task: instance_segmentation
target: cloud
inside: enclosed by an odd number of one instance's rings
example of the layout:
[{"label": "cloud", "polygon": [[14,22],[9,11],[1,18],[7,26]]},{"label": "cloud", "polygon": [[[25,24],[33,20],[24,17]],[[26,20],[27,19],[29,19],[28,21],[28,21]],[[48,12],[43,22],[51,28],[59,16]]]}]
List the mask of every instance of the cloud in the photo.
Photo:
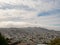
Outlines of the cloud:
[{"label": "cloud", "polygon": [[31,18],[35,17],[36,13],[37,12],[32,12],[20,10],[12,9],[14,10],[10,9],[12,10],[0,10],[0,18],[1,16],[0,21],[19,21],[27,19],[31,19]]},{"label": "cloud", "polygon": [[37,10],[33,8],[28,6],[29,5],[22,5],[24,4],[16,5],[5,3],[1,4],[0,5],[0,9],[6,10],[9,9],[15,9],[22,10],[31,11],[35,11]]},{"label": "cloud", "polygon": [[60,24],[60,8],[59,3],[60,5],[59,1],[60,2],[59,0],[12,0],[14,1],[10,0],[0,0],[0,27],[42,27],[50,29],[54,29],[59,30],[60,26],[56,25],[59,24]]},{"label": "cloud", "polygon": [[[54,8],[54,4],[44,2],[40,0],[41,1],[36,2],[32,0],[16,0],[18,1],[14,0],[13,1],[11,0],[1,0],[3,1],[0,0],[0,9],[18,9],[22,10],[20,9],[25,10],[32,11],[30,10],[35,11],[37,10],[40,11],[48,10]],[[41,6],[41,4],[42,4],[42,5]],[[46,7],[47,7],[47,8],[46,9]]]},{"label": "cloud", "polygon": [[24,22],[20,21],[20,22],[9,21],[5,22],[7,21],[2,21],[1,23],[0,21],[0,26],[1,24],[0,28],[3,27],[7,28],[14,27],[20,28],[23,27],[31,27],[29,26],[34,27],[35,24],[32,24],[28,22]]}]

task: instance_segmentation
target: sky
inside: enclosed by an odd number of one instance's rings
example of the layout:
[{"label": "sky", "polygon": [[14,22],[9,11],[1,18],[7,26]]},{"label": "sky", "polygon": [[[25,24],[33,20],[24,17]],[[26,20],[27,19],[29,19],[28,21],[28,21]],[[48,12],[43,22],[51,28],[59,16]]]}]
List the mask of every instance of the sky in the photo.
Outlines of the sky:
[{"label": "sky", "polygon": [[25,27],[41,27],[49,29],[56,30],[60,31],[60,0],[0,0],[0,28],[5,28],[9,27],[7,28],[12,27],[18,27],[16,28]]}]

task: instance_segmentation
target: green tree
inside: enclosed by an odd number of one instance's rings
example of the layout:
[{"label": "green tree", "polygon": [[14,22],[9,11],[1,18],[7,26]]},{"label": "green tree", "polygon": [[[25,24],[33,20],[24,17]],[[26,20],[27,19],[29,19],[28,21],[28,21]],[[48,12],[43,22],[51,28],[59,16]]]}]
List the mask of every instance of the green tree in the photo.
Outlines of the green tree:
[{"label": "green tree", "polygon": [[60,45],[60,38],[54,38],[56,39],[52,40],[51,41],[48,45]]},{"label": "green tree", "polygon": [[0,34],[0,45],[8,45],[8,41],[4,38],[5,37],[1,35],[1,32]]}]

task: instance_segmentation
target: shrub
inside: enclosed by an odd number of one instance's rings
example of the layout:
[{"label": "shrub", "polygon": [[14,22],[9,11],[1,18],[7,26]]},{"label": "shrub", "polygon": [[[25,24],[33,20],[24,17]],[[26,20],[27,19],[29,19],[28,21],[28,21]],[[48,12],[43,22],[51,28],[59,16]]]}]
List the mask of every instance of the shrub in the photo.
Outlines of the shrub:
[{"label": "shrub", "polygon": [[0,45],[8,45],[8,41],[4,38],[5,37],[1,35],[1,32],[0,34]]},{"label": "shrub", "polygon": [[60,38],[54,38],[56,39],[52,40],[51,41],[48,45],[60,45]]}]

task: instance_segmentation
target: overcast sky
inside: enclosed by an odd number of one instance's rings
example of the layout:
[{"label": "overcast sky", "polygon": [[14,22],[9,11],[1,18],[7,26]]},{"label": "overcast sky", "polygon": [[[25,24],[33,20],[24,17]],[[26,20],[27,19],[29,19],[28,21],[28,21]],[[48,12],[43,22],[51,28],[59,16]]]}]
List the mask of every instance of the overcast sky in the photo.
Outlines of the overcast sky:
[{"label": "overcast sky", "polygon": [[60,30],[60,0],[0,0],[0,27],[42,27],[50,29],[59,30]]}]

